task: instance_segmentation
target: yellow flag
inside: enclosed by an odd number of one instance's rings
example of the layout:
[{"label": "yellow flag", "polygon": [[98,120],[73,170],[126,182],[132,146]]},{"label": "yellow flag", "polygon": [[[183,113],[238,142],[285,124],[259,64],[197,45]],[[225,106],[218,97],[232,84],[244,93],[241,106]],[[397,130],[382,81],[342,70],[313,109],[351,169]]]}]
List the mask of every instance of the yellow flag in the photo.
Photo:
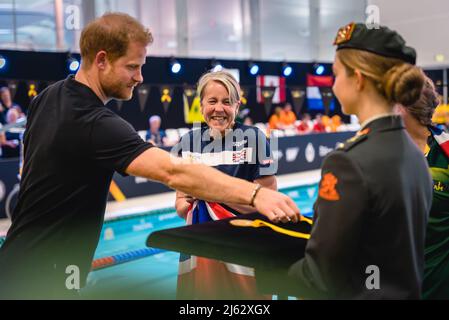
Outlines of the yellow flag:
[{"label": "yellow flag", "polygon": [[189,99],[188,99],[185,94],[183,97],[185,122],[189,124],[191,124],[195,122],[204,122],[204,119],[201,113],[200,101],[200,97],[195,97],[191,105],[189,105]]}]

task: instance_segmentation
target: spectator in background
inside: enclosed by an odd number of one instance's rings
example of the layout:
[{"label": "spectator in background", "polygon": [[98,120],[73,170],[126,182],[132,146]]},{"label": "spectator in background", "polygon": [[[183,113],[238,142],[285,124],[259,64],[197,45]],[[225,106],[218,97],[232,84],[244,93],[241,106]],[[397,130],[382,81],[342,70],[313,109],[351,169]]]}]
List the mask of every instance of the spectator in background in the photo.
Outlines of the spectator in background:
[{"label": "spectator in background", "polygon": [[338,132],[342,126],[341,118],[339,115],[335,115],[331,117],[329,127],[330,125],[330,132]]},{"label": "spectator in background", "polygon": [[149,130],[147,131],[146,140],[148,142],[150,142],[156,146],[165,146],[166,144],[166,136],[165,131],[160,129],[161,123],[161,119],[159,116],[155,115],[149,118]]},{"label": "spectator in background", "polygon": [[246,107],[241,107],[236,117],[236,121],[242,123],[248,118],[249,118],[250,110],[248,106],[244,106]]},{"label": "spectator in background", "polygon": [[317,114],[315,119],[315,123],[313,127],[313,132],[316,133],[322,133],[326,132],[326,128],[324,124],[323,123],[322,116],[321,114]]},{"label": "spectator in background", "polygon": [[1,102],[0,103],[0,124],[2,125],[6,124],[6,116],[4,111],[6,110],[3,106]]},{"label": "spectator in background", "polygon": [[13,108],[12,108],[8,110],[7,109],[6,118],[6,123],[9,124],[15,124],[20,117],[20,115],[21,115],[17,109]]},{"label": "spectator in background", "polygon": [[297,118],[295,114],[292,110],[292,106],[290,103],[286,102],[283,107],[283,109],[281,113],[280,120],[284,128],[284,129],[289,128],[293,128],[294,126],[295,121],[297,121]]},{"label": "spectator in background", "polygon": [[1,88],[0,89],[0,103],[3,107],[3,111],[2,111],[6,120],[6,113],[11,109],[16,109],[19,113],[19,117],[25,116],[24,115],[24,114],[21,107],[17,104],[13,102],[11,95],[10,89],[7,87],[3,87]]},{"label": "spectator in background", "polygon": [[[19,157],[19,153],[20,137],[21,132],[17,131],[8,131],[1,134],[0,139],[0,143],[2,150],[2,157],[6,158]],[[17,109],[12,108],[7,111],[6,116],[6,124],[14,124],[19,118],[19,113]]]},{"label": "spectator in background", "polygon": [[312,123],[310,114],[306,113],[305,113],[302,118],[302,120],[296,128],[299,134],[308,134],[312,132],[313,130],[313,123]]},{"label": "spectator in background", "polygon": [[253,124],[253,119],[252,121],[251,117],[248,116],[244,118],[243,124],[248,126],[252,126]]},{"label": "spectator in background", "polygon": [[281,121],[282,109],[282,108],[278,106],[278,107],[275,108],[274,114],[270,117],[269,122],[269,128],[272,130],[283,130],[284,128],[284,127]]},{"label": "spectator in background", "polygon": [[321,117],[322,123],[323,124],[325,128],[325,132],[330,132],[331,130],[331,119],[328,115],[324,115]]}]

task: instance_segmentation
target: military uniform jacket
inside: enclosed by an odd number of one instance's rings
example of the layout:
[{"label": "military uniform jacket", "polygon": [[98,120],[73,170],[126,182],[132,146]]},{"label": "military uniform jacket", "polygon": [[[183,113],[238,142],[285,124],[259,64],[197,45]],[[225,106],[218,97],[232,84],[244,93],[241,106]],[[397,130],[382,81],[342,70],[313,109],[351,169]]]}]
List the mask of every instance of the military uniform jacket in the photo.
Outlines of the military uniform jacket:
[{"label": "military uniform jacket", "polygon": [[425,231],[432,200],[432,183],[425,158],[406,132],[401,118],[394,116],[386,116],[372,121],[356,136],[332,153],[324,160],[318,198],[315,204],[314,223],[310,239],[307,244],[304,258],[293,265],[289,271],[289,280],[294,282],[299,296],[340,299],[420,299],[423,278]]}]

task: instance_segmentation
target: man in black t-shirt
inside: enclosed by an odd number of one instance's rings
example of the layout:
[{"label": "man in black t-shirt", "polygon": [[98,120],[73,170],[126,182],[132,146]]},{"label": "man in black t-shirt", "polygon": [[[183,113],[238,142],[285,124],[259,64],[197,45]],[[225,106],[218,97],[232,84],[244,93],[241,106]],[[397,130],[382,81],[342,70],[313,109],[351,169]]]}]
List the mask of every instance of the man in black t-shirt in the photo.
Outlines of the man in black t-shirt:
[{"label": "man in black t-shirt", "polygon": [[24,164],[18,203],[12,217],[12,224],[4,244],[0,250],[0,298],[72,298],[77,296],[68,278],[73,270],[80,270],[81,287],[87,277],[102,226],[108,191],[114,170],[123,175],[139,176],[158,181],[195,197],[212,201],[252,205],[258,211],[275,221],[299,221],[299,210],[291,199],[281,194],[246,181],[230,177],[210,167],[173,161],[168,153],[143,141],[129,124],[104,106],[112,98],[124,100],[131,99],[134,88],[143,81],[141,70],[146,58],[146,46],[152,41],[151,34],[136,20],[125,14],[108,14],[91,23],[83,30],[80,42],[82,65],[78,73],[49,87],[33,100],[30,105],[24,143]]}]

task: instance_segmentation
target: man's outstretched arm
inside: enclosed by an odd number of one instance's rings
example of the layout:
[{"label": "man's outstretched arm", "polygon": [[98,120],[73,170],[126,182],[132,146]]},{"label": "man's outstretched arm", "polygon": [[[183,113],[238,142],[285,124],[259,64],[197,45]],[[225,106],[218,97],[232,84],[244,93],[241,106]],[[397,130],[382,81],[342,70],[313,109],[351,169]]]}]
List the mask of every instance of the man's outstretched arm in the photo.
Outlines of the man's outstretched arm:
[{"label": "man's outstretched arm", "polygon": [[[158,181],[172,188],[206,201],[235,203],[245,205],[249,205],[258,184],[256,184],[240,179],[229,176],[217,170],[207,166],[199,164],[189,164],[178,158],[173,157],[169,153],[158,148],[151,148],[144,152],[131,162],[126,171],[129,175],[144,177],[148,179]],[[253,204],[256,210],[273,221],[278,221],[287,222],[291,220],[295,222],[299,221],[299,210],[295,203],[287,196],[278,192],[265,188],[261,188],[255,197]]]}]

